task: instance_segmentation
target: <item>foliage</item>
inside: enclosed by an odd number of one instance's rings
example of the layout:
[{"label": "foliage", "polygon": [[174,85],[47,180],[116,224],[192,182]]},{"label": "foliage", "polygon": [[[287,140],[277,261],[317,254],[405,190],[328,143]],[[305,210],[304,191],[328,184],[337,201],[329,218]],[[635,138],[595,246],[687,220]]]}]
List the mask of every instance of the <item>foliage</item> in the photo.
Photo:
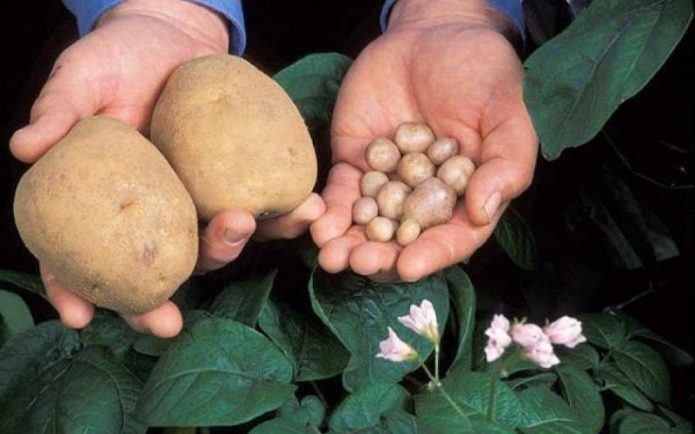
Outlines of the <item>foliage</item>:
[{"label": "foliage", "polygon": [[[491,310],[485,291],[476,292],[472,280],[459,265],[414,283],[380,283],[348,272],[332,275],[317,268],[313,249],[302,249],[280,259],[270,248],[260,258],[274,269],[263,274],[247,273],[240,278],[194,279],[173,298],[185,312],[185,328],[177,338],[164,340],[136,334],[111,312],[99,311],[89,327],[77,333],[53,320],[36,325],[18,293],[23,289],[44,296],[38,277],[0,270],[0,387],[0,432],[55,432],[144,433],[148,426],[246,426],[252,434],[312,433],[426,433],[488,433],[589,434],[603,432],[630,434],[693,432],[691,424],[673,412],[668,362],[678,367],[692,363],[692,357],[619,310],[580,316],[588,342],[559,352],[560,365],[544,370],[514,352],[489,365],[482,359],[483,333]],[[637,2],[599,0],[562,35],[542,48],[527,62],[526,97],[547,156],[554,159],[564,147],[577,146],[592,137],[620,102],[638,91],[662,63],[690,20],[691,6],[680,0],[641,0]],[[338,54],[313,54],[282,71],[275,77],[294,99],[312,130],[328,123],[339,85],[351,60]],[[500,247],[524,273],[544,273],[538,242],[519,211],[507,212],[495,234]],[[425,299],[432,301],[440,325],[442,371],[441,384],[422,382],[440,348],[402,325],[398,318]],[[376,357],[389,326],[417,350],[419,360],[397,363]],[[298,278],[288,282],[282,277],[287,268]],[[202,285],[216,291],[198,291]]]}]

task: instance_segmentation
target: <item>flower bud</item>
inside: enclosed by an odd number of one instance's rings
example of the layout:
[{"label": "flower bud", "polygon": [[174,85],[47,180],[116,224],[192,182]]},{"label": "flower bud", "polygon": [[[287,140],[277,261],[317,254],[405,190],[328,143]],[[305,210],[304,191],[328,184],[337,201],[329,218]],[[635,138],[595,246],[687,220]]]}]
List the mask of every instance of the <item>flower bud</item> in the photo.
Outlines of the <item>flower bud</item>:
[{"label": "flower bud", "polygon": [[586,342],[586,338],[582,333],[582,327],[581,322],[574,318],[568,316],[564,316],[545,326],[543,330],[553,344],[564,345],[570,348],[573,348],[577,345],[583,342]]}]

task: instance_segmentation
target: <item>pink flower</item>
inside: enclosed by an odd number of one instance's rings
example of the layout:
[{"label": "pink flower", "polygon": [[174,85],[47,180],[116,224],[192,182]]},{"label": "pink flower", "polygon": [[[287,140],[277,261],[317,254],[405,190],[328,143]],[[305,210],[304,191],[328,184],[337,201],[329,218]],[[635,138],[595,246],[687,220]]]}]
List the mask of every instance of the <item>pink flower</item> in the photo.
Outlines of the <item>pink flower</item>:
[{"label": "pink flower", "polygon": [[410,311],[409,315],[398,317],[398,321],[406,327],[420,335],[425,337],[436,345],[439,341],[439,337],[436,313],[432,304],[429,300],[424,299],[419,307],[414,304],[410,306]]},{"label": "pink flower", "polygon": [[573,348],[581,343],[586,342],[586,338],[582,333],[582,327],[581,322],[574,318],[568,316],[564,316],[545,326],[543,330],[553,344],[564,345],[569,348]]},{"label": "pink flower", "polygon": [[400,339],[392,328],[388,327],[389,337],[379,343],[380,352],[375,357],[386,359],[395,362],[409,361],[417,358],[417,352],[410,346]]},{"label": "pink flower", "polygon": [[485,335],[489,337],[485,348],[486,360],[491,362],[499,358],[504,352],[507,347],[511,344],[512,340],[508,333],[510,325],[509,320],[502,315],[494,315],[489,328],[485,331]]},{"label": "pink flower", "polygon": [[560,359],[555,355],[553,347],[549,339],[547,337],[538,341],[534,344],[526,347],[524,353],[527,358],[544,368],[549,368],[560,363]]},{"label": "pink flower", "polygon": [[521,323],[516,323],[511,328],[511,336],[515,342],[525,348],[534,345],[542,340],[547,340],[548,339],[543,330],[537,325],[529,323],[525,324]]}]

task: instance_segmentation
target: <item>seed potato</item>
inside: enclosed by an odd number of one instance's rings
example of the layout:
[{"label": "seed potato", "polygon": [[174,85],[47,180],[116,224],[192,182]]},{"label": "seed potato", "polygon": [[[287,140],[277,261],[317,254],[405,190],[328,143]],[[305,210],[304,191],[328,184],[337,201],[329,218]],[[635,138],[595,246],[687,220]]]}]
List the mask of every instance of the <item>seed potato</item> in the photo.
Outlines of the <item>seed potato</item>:
[{"label": "seed potato", "polygon": [[397,129],[395,137],[395,142],[403,154],[411,152],[425,152],[428,147],[436,140],[433,132],[426,124],[419,122],[407,122],[400,125]]},{"label": "seed potato", "polygon": [[403,206],[406,198],[412,189],[401,181],[389,181],[380,189],[376,199],[379,211],[379,215],[392,219],[399,219],[403,213]]},{"label": "seed potato", "polygon": [[461,155],[457,155],[446,160],[437,170],[437,177],[454,190],[458,196],[464,195],[469,180],[475,170],[475,165],[468,157]]},{"label": "seed potato", "polygon": [[435,167],[425,153],[417,152],[411,152],[402,157],[398,164],[397,173],[400,179],[405,183],[411,187],[414,187],[426,179],[433,177],[435,174]]},{"label": "seed potato", "polygon": [[384,217],[380,216],[371,220],[366,227],[366,235],[369,240],[374,241],[387,242],[392,240],[398,226],[398,222]]},{"label": "seed potato", "polygon": [[373,219],[378,216],[378,207],[377,203],[375,199],[371,197],[362,197],[354,203],[352,212],[353,218],[354,223],[360,225],[365,225]]},{"label": "seed potato", "polygon": [[451,219],[456,202],[456,194],[454,190],[445,184],[439,178],[430,178],[418,185],[406,199],[404,205],[404,218],[413,220],[419,225],[422,230],[426,229],[432,226],[448,222]]},{"label": "seed potato", "polygon": [[389,182],[389,179],[387,175],[381,172],[375,171],[369,171],[364,174],[361,179],[360,184],[360,188],[361,192],[364,197],[376,197],[379,191],[385,184]]},{"label": "seed potato", "polygon": [[401,157],[399,149],[393,141],[385,138],[377,138],[370,143],[366,150],[365,156],[367,163],[372,170],[388,173],[395,170]]}]

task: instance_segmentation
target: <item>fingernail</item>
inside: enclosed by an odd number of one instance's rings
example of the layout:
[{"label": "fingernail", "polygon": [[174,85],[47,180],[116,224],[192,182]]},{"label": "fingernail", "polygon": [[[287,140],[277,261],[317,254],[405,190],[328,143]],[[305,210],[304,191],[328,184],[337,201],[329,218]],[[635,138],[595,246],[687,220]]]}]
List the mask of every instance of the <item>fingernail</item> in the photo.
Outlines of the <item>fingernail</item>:
[{"label": "fingernail", "polygon": [[499,192],[495,192],[488,198],[483,207],[483,209],[486,214],[488,222],[492,221],[493,216],[495,215],[501,203],[501,195]]},{"label": "fingernail", "polygon": [[223,236],[224,241],[230,245],[234,245],[238,244],[244,240],[248,236],[245,234],[241,234],[231,229],[225,229]]}]

